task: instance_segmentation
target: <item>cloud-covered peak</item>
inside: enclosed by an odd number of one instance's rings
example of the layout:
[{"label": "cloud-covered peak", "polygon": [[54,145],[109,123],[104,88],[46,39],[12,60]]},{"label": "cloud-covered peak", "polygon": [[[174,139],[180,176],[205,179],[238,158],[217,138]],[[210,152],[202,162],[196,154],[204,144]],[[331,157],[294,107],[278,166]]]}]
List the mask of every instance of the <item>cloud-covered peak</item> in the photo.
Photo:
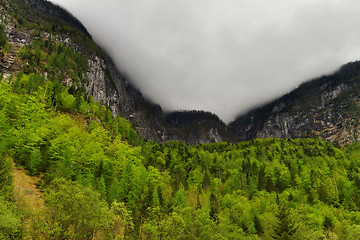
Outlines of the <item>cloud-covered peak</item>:
[{"label": "cloud-covered peak", "polygon": [[233,120],[237,115],[273,99],[291,90],[302,82],[334,70],[344,63],[360,59],[360,16],[357,11],[360,7],[360,2],[353,0],[294,0],[290,1],[276,0],[197,0],[139,0],[135,1],[123,0],[51,0],[67,9],[82,21],[94,38],[111,56],[119,68],[129,76],[132,82],[139,87],[143,94],[162,106],[166,110],[204,110],[216,113],[226,122]]}]

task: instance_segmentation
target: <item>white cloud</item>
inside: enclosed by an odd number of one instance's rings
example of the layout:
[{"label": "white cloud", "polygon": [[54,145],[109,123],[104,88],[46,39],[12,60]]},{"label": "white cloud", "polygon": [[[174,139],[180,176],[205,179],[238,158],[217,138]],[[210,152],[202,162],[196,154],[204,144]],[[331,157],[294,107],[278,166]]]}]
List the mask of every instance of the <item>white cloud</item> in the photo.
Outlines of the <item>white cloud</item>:
[{"label": "white cloud", "polygon": [[286,93],[301,83],[314,77],[331,72],[346,62],[359,59],[360,55],[360,2],[353,0],[220,0],[101,0],[51,0],[67,9],[82,21],[97,42],[106,49],[120,69],[131,76],[131,80],[139,87],[143,94],[159,104],[166,110],[199,109],[211,111],[219,115],[226,122],[233,120],[237,115]]}]

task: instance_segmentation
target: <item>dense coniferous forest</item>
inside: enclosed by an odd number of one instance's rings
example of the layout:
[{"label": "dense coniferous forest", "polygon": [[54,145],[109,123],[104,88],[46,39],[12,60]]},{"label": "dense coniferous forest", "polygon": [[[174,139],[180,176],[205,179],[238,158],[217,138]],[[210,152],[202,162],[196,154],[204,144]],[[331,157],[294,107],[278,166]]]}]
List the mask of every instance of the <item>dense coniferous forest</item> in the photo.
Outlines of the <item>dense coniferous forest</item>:
[{"label": "dense coniferous forest", "polygon": [[[1,78],[0,85],[0,239],[358,239],[360,234],[360,144],[356,143],[346,146],[336,146],[331,143],[312,139],[259,139],[235,144],[223,142],[210,144],[190,145],[180,142],[169,142],[162,144],[141,139],[130,123],[123,118],[114,115],[107,107],[95,102],[83,89],[83,75],[87,62],[83,55],[64,45],[48,41],[34,40],[31,44],[23,47],[19,53],[22,71]],[[24,207],[14,194],[13,170],[14,164],[25,169],[26,173],[39,179],[37,187],[42,191],[44,205],[38,212]],[[65,26],[60,30],[71,34],[89,49],[97,49],[83,35]],[[4,32],[4,27],[0,27],[0,51],[5,54],[9,47]],[[35,29],[38,33],[44,29],[50,31],[58,29],[61,25],[45,26],[38,25]],[[73,80],[73,86],[65,86],[61,83],[65,76]],[[13,13],[20,25],[33,24]]]}]

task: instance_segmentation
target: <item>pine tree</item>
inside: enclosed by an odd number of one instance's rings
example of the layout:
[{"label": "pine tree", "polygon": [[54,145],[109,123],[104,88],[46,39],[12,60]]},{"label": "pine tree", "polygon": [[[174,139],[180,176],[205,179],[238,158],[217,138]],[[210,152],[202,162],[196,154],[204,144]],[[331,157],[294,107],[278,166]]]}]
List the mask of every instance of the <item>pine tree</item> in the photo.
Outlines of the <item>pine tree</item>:
[{"label": "pine tree", "polygon": [[290,240],[294,239],[294,236],[298,228],[292,220],[291,217],[289,210],[283,203],[279,204],[279,208],[278,212],[276,216],[278,220],[274,228],[274,232],[272,237],[275,239],[284,240]]},{"label": "pine tree", "polygon": [[264,230],[260,220],[258,216],[256,215],[254,215],[254,219],[253,219],[255,230],[256,228],[256,232],[259,236],[260,235],[264,233]]}]

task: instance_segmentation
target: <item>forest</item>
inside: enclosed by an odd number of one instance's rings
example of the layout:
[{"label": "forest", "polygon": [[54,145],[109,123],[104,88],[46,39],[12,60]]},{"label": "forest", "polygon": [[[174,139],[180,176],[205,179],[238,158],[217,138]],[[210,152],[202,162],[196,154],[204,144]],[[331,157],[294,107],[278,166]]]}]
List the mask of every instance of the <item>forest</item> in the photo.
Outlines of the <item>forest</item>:
[{"label": "forest", "polygon": [[[11,75],[0,76],[0,239],[205,239],[358,239],[360,234],[360,143],[342,146],[314,139],[259,139],[237,143],[222,142],[209,144],[190,145],[180,142],[157,143],[142,139],[127,120],[119,116],[114,116],[107,107],[96,102],[83,90],[84,72],[87,67],[85,52],[102,52],[85,34],[70,27],[61,21],[51,24],[45,24],[48,17],[41,15],[42,22],[38,24],[34,19],[39,16],[30,11],[22,0],[10,1],[10,12],[20,28],[32,28],[33,42],[21,48],[18,55],[22,70]],[[14,165],[38,180],[37,188],[41,190],[45,205],[36,211],[25,207],[14,194]],[[44,32],[67,34],[77,43],[84,48],[84,52],[76,52],[69,47],[54,41],[47,41],[38,37]],[[4,26],[0,25],[0,54],[5,54],[9,47],[4,30]],[[64,78],[72,78],[72,86],[65,86],[62,82]],[[17,4],[22,4],[23,8],[17,8]]]},{"label": "forest", "polygon": [[[0,209],[0,238],[5,239],[312,239],[356,239],[360,233],[359,193],[360,183],[360,144],[356,143],[345,147],[335,146],[331,143],[312,139],[260,139],[234,144],[225,142],[199,145],[187,145],[181,142],[156,143],[141,139],[128,121],[118,116],[114,118],[110,110],[80,92],[76,92],[56,81],[50,81],[40,74],[25,74],[21,72],[0,82]],[[45,207],[39,212],[26,211],[19,206],[13,196],[12,168],[13,162],[25,168],[28,174],[41,177],[38,183],[45,200]]]}]

